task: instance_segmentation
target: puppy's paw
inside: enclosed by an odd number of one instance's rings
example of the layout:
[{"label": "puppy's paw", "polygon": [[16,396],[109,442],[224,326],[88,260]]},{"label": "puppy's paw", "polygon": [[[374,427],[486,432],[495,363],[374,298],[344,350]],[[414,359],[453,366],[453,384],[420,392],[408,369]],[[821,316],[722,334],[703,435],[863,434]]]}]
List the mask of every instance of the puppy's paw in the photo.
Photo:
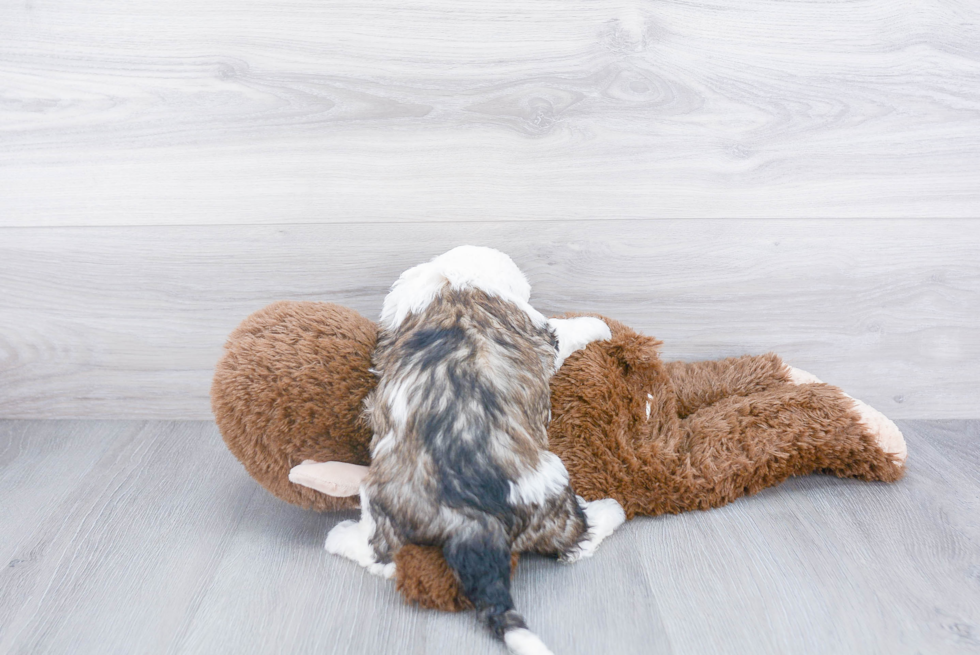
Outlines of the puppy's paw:
[{"label": "puppy's paw", "polygon": [[554,331],[558,341],[558,356],[556,362],[556,371],[569,355],[585,347],[591,342],[611,339],[611,332],[608,326],[600,319],[592,317],[578,317],[569,319],[549,319],[549,323]]},{"label": "puppy's paw", "polygon": [[611,331],[607,324],[599,318],[591,317],[577,317],[569,320],[573,323],[578,339],[582,347],[594,341],[603,341],[612,339]]},{"label": "puppy's paw", "polygon": [[358,521],[350,520],[346,520],[337,524],[329,531],[325,544],[325,549],[332,554],[348,557],[348,553],[353,552],[362,540],[361,535],[360,525]]},{"label": "puppy's paw", "polygon": [[325,544],[325,548],[329,553],[350,559],[364,567],[369,567],[376,562],[374,550],[370,543],[370,528],[363,522],[348,520],[336,525],[328,534]]},{"label": "puppy's paw", "polygon": [[585,513],[588,530],[583,540],[579,542],[574,552],[568,554],[564,559],[568,562],[573,562],[593,555],[601,542],[623,524],[626,518],[622,506],[614,499],[609,498],[588,502],[579,497],[579,503]]},{"label": "puppy's paw", "polygon": [[854,404],[854,408],[861,417],[861,422],[875,437],[878,445],[884,452],[895,456],[899,463],[904,464],[907,458],[907,445],[901,432],[895,423],[886,417],[882,413],[863,402],[848,396]]},{"label": "puppy's paw", "polygon": [[369,573],[387,579],[391,579],[395,576],[396,570],[396,565],[393,561],[387,564],[375,563],[371,564],[366,567]]}]

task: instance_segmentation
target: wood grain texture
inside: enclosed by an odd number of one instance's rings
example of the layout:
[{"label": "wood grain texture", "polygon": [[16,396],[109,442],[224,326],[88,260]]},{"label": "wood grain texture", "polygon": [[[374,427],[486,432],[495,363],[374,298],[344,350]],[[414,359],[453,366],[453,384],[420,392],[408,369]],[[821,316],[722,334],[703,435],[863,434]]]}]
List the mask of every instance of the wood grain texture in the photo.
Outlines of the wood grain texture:
[{"label": "wood grain texture", "polygon": [[900,422],[910,447],[908,478],[894,485],[873,485],[818,476],[792,479],[788,484],[762,492],[749,503],[736,502],[720,512],[691,514],[650,521],[634,544],[649,578],[656,586],[663,620],[676,652],[756,653],[974,653],[980,645],[977,622],[980,612],[977,559],[980,530],[976,469],[980,461],[980,434],[976,423]]},{"label": "wood grain texture", "polygon": [[227,334],[249,313],[281,298],[340,302],[375,320],[388,287],[402,270],[462,243],[489,245],[510,253],[532,282],[532,302],[544,312],[597,311],[664,340],[667,359],[709,359],[772,351],[896,418],[976,418],[980,400],[980,221],[701,221],[681,220],[442,224],[338,225],[3,229],[0,238],[0,416],[11,418],[210,418],[210,378]]},{"label": "wood grain texture", "polygon": [[[312,514],[276,500],[253,483],[222,445],[214,424],[156,422],[0,421],[0,490],[5,500],[0,514],[0,654],[158,653],[222,655],[226,653],[371,654],[504,653],[470,613],[451,615],[404,606],[392,585],[321,549],[326,530],[351,514]],[[514,585],[516,603],[530,624],[557,653],[820,655],[827,653],[966,654],[980,649],[980,421],[901,421],[910,452],[908,477],[892,486],[810,475],[713,511],[631,521],[605,543],[594,558],[568,566],[536,556],[523,558]]]},{"label": "wood grain texture", "polygon": [[35,0],[0,5],[0,226],[255,223],[621,219],[661,217],[978,217],[980,209],[980,6],[973,0],[800,0],[535,1],[381,0],[369,2],[288,2],[105,0],[81,4],[64,0]]},{"label": "wood grain texture", "polygon": [[[0,653],[162,652],[156,648],[179,630],[201,586],[207,584],[223,552],[223,545],[242,518],[242,512],[256,489],[240,477],[242,473],[207,424],[52,423],[4,424],[0,444],[17,448],[24,456],[5,462],[2,476],[22,512],[38,511],[32,523],[3,529],[2,546],[5,559],[0,588],[7,592],[0,610]],[[38,494],[54,495],[51,488],[71,490],[53,510],[35,503]],[[61,454],[50,463],[30,456],[43,440],[42,448]],[[57,474],[68,467],[68,483]],[[83,475],[70,469],[84,464]],[[75,605],[87,609],[76,613]]]}]

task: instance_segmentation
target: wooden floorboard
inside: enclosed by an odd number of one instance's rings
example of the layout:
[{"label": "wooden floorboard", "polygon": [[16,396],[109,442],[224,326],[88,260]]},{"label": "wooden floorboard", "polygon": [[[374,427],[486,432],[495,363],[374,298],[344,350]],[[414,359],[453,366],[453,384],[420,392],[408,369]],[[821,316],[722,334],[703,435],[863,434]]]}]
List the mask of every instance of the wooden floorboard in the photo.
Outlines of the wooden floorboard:
[{"label": "wooden floorboard", "polygon": [[[204,422],[0,421],[0,653],[141,653],[204,654],[243,653],[504,653],[469,614],[447,615],[404,606],[392,586],[321,550],[327,529],[350,514],[315,514],[279,502],[251,481],[222,444],[214,424]],[[594,558],[567,567],[535,556],[523,559],[514,586],[515,601],[533,627],[558,654],[592,653],[743,654],[825,653],[952,654],[977,652],[980,643],[980,421],[900,421],[911,452],[907,477],[893,486],[809,475],[714,511],[633,520],[607,541]]]}]

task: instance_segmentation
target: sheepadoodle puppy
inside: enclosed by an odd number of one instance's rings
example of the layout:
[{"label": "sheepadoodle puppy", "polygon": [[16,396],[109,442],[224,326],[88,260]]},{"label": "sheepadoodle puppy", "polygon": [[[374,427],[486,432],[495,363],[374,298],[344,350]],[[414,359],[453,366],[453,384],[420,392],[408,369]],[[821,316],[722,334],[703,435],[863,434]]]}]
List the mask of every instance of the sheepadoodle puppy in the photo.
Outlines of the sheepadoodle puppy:
[{"label": "sheepadoodle puppy", "polygon": [[461,246],[401,274],[384,301],[379,339],[372,364],[380,383],[366,401],[366,414],[373,430],[371,467],[360,489],[361,521],[340,523],[328,534],[326,550],[355,560],[375,574],[391,577],[394,573],[393,556],[405,543],[440,546],[466,594],[492,631],[516,654],[550,653],[515,610],[510,592],[511,551],[533,551],[571,561],[592,555],[599,543],[624,521],[624,511],[614,499],[585,502],[574,493],[562,461],[548,450],[547,428],[550,417],[549,379],[569,354],[593,341],[611,338],[609,329],[599,318],[547,319],[529,305],[530,286],[510,257],[489,248]]}]

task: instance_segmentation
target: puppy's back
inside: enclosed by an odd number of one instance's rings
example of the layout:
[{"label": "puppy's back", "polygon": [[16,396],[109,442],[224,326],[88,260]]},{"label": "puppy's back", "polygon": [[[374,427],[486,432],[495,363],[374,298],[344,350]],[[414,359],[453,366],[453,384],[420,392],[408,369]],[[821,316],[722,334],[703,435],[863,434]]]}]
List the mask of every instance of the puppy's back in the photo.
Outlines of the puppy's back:
[{"label": "puppy's back", "polygon": [[431,502],[459,509],[470,508],[502,517],[509,512],[510,483],[536,464],[547,443],[546,431],[550,404],[548,379],[553,371],[556,350],[553,334],[512,303],[476,289],[455,290],[446,286],[421,313],[409,316],[395,329],[381,332],[374,364],[380,375],[379,386],[369,402],[369,417],[376,435],[372,471],[376,481],[409,483],[403,493],[423,493]]},{"label": "puppy's back", "polygon": [[[550,652],[527,627],[521,615],[515,610],[509,587],[513,540],[528,524],[529,516],[519,511],[521,482],[555,457],[546,451],[550,400],[548,381],[554,369],[557,350],[554,335],[544,322],[515,303],[475,288],[454,289],[447,283],[421,312],[407,316],[396,328],[382,331],[374,357],[380,381],[368,404],[368,414],[376,436],[366,498],[377,521],[375,548],[397,548],[406,542],[441,545],[448,565],[456,572],[466,596],[473,602],[487,626],[517,654],[542,655]],[[561,485],[567,488],[567,472],[560,466]],[[576,504],[579,523],[584,523]]]}]

